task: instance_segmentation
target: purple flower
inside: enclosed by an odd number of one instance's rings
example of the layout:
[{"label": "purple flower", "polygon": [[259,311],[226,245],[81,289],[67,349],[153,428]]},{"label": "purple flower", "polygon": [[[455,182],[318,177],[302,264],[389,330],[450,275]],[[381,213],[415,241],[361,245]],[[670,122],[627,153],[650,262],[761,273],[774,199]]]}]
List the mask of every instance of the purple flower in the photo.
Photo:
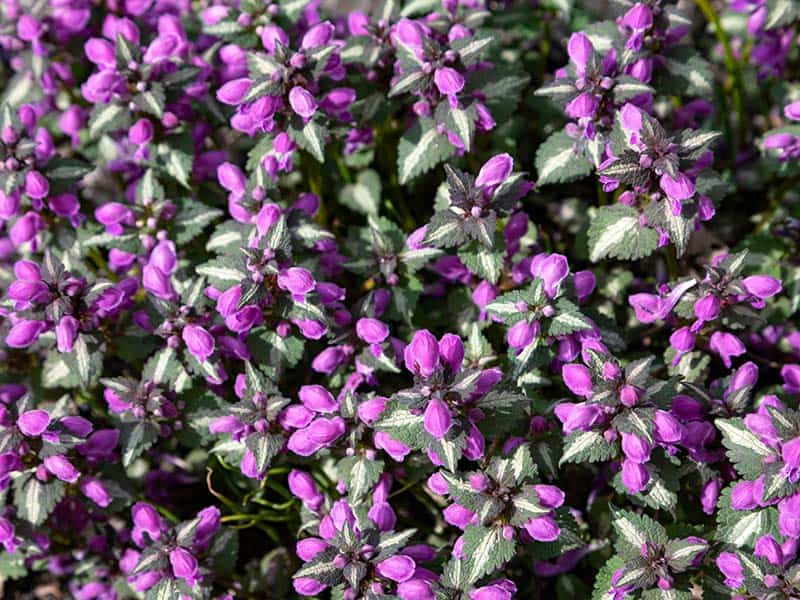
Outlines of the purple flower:
[{"label": "purple flower", "polygon": [[303,87],[296,86],[291,89],[289,96],[289,101],[293,111],[303,118],[308,119],[313,116],[316,111],[318,106],[316,101],[311,93]]},{"label": "purple flower", "polygon": [[743,279],[742,284],[746,291],[753,296],[759,299],[764,299],[769,298],[781,292],[782,288],[781,281],[772,277],[764,275],[754,275]]},{"label": "purple flower", "polygon": [[794,364],[790,364],[788,365],[784,365],[781,369],[781,376],[783,380],[783,387],[786,392],[790,394],[800,394],[800,365]]},{"label": "purple flower", "polygon": [[380,562],[376,566],[376,570],[381,576],[396,582],[403,582],[408,580],[413,576],[416,566],[414,560],[410,557],[399,554],[388,558]]},{"label": "purple flower", "polygon": [[621,480],[630,493],[635,494],[643,491],[646,487],[650,479],[650,475],[648,469],[643,465],[628,459],[622,461]]},{"label": "purple flower", "polygon": [[555,520],[552,516],[546,515],[540,517],[536,517],[525,523],[524,528],[527,532],[534,540],[542,542],[551,542],[557,540],[560,534],[560,528]]},{"label": "purple flower", "polygon": [[292,267],[281,272],[278,276],[277,280],[279,287],[290,292],[292,295],[303,296],[311,291],[315,288],[316,283],[312,274],[306,269],[298,267]]},{"label": "purple flower", "polygon": [[579,74],[583,73],[587,64],[594,54],[594,49],[592,44],[588,37],[581,32],[571,34],[567,47],[568,54],[571,60],[575,65]]},{"label": "purple flower", "polygon": [[451,67],[439,67],[434,74],[434,81],[440,93],[446,96],[452,96],[459,93],[464,88],[465,82],[464,76]]},{"label": "purple flower", "polygon": [[204,362],[213,354],[215,347],[215,341],[213,336],[201,326],[193,325],[188,325],[183,329],[182,338],[191,354],[200,362]]},{"label": "purple flower", "polygon": [[382,342],[389,336],[389,329],[387,325],[378,319],[370,318],[360,318],[356,324],[356,333],[360,339],[369,344],[377,344]]},{"label": "purple flower", "polygon": [[492,188],[504,182],[509,176],[513,169],[513,159],[509,154],[503,153],[490,158],[481,168],[475,180],[475,185],[482,188]]},{"label": "purple flower", "polygon": [[741,340],[736,336],[730,333],[717,331],[712,334],[709,344],[711,350],[718,354],[727,368],[731,368],[732,364],[731,357],[740,356],[746,352],[746,348]]},{"label": "purple flower", "polygon": [[744,581],[743,569],[740,561],[737,555],[729,552],[723,552],[717,557],[716,564],[725,577],[725,585],[732,589],[738,589],[743,585]]},{"label": "purple flower", "polygon": [[445,402],[437,398],[433,398],[428,404],[424,413],[424,429],[436,439],[442,439],[447,433],[452,425],[452,415],[448,407]]},{"label": "purple flower", "polygon": [[72,351],[78,335],[79,323],[72,315],[63,315],[55,329],[58,352],[67,353]]},{"label": "purple flower", "polygon": [[241,103],[249,91],[251,86],[251,81],[247,78],[240,78],[228,82],[218,89],[216,95],[217,99],[222,103],[235,106]]},{"label": "purple flower", "polygon": [[593,393],[592,385],[592,380],[590,372],[586,366],[578,364],[568,364],[563,366],[561,372],[563,381],[573,394],[589,398]]},{"label": "purple flower", "polygon": [[6,345],[13,348],[24,348],[36,342],[39,336],[47,327],[45,322],[33,320],[20,320],[10,330],[5,339]]},{"label": "purple flower", "polygon": [[169,558],[173,573],[175,577],[185,580],[190,587],[194,586],[198,579],[198,571],[199,569],[197,560],[187,549],[178,547],[170,551]]},{"label": "purple flower", "polygon": [[339,404],[330,392],[320,385],[307,385],[301,387],[298,394],[300,399],[304,406],[313,411],[321,413],[333,413],[339,410]]},{"label": "purple flower", "polygon": [[48,472],[62,481],[69,483],[74,483],[78,480],[80,473],[72,464],[68,459],[61,455],[53,455],[45,458],[43,463]]},{"label": "purple flower", "polygon": [[438,366],[439,360],[439,346],[435,337],[427,330],[420,330],[415,333],[410,344],[407,345],[404,352],[404,357],[406,368],[411,372],[420,375],[424,378],[428,378],[434,373]]},{"label": "purple flower", "polygon": [[17,426],[24,435],[30,437],[38,437],[47,429],[50,423],[50,416],[48,412],[40,409],[28,411],[20,415],[17,420]]}]

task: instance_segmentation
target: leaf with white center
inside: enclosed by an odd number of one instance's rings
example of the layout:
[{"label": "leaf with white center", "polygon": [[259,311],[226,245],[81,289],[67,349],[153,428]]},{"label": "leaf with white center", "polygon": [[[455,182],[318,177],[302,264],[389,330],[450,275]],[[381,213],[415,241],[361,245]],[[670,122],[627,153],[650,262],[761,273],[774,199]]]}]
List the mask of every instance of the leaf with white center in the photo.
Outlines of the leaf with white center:
[{"label": "leaf with white center", "polygon": [[723,136],[720,132],[707,130],[687,130],[681,133],[680,142],[682,152],[695,152],[699,150],[706,150]]},{"label": "leaf with white center", "polygon": [[738,547],[751,546],[755,541],[767,528],[766,516],[766,511],[761,510],[757,510],[746,514],[742,513],[741,515],[733,524],[730,528],[723,529],[718,532],[718,538],[722,540]]},{"label": "leaf with white center", "polygon": [[486,528],[472,525],[466,528],[464,536],[463,554],[466,564],[467,581],[473,582],[493,572],[514,556],[515,540],[506,540],[502,533],[503,527]]},{"label": "leaf with white center", "polygon": [[103,133],[127,127],[130,123],[130,112],[121,106],[114,104],[96,104],[89,119],[89,133],[90,137],[95,138]]},{"label": "leaf with white center", "polygon": [[200,265],[196,269],[197,273],[208,277],[212,284],[224,290],[245,280],[247,275],[232,265],[227,261],[216,259]]},{"label": "leaf with white center", "polygon": [[795,0],[768,0],[766,4],[767,12],[766,21],[763,27],[768,30],[787,25],[796,20],[800,12],[800,8]]},{"label": "leaf with white center", "polygon": [[274,73],[280,68],[279,64],[268,54],[256,51],[247,53],[247,65],[250,78],[271,78]]},{"label": "leaf with white center", "polygon": [[514,452],[510,460],[511,472],[516,484],[520,485],[523,481],[531,479],[536,476],[538,469],[532,458],[529,446],[525,445],[520,445]]},{"label": "leaf with white center", "polygon": [[658,233],[653,229],[640,225],[639,215],[634,208],[620,204],[610,206],[600,206],[592,217],[588,232],[589,256],[591,261],[596,262],[604,258],[617,258],[627,260],[635,260],[643,258],[651,254],[656,248],[658,244]]},{"label": "leaf with white center", "polygon": [[464,264],[473,274],[482,279],[488,280],[490,283],[495,284],[499,281],[503,271],[503,255],[502,250],[498,249],[488,248],[482,244],[477,246],[473,245],[459,252],[459,257]]},{"label": "leaf with white center", "polygon": [[692,564],[699,555],[708,550],[709,546],[704,540],[685,538],[686,539],[673,540],[668,543],[665,549],[666,557],[670,567],[673,571],[678,572],[685,570]]},{"label": "leaf with white center", "polygon": [[551,318],[547,332],[551,337],[568,335],[583,330],[591,330],[593,327],[589,320],[580,313],[578,307],[572,303],[564,299],[559,299],[556,304],[557,314]]},{"label": "leaf with white center", "polygon": [[645,515],[640,515],[628,511],[612,509],[613,520],[612,524],[617,534],[616,549],[624,557],[640,558],[642,545],[646,543],[650,543],[662,545],[668,543],[668,538],[662,526]]},{"label": "leaf with white center", "polygon": [[448,104],[448,108],[446,112],[445,123],[448,129],[452,131],[458,136],[468,153],[471,149],[475,131],[476,109],[472,106],[465,108],[454,108]]},{"label": "leaf with white center", "polygon": [[554,183],[562,183],[579,179],[591,173],[592,169],[591,163],[583,157],[577,154],[574,149],[575,140],[570,137],[563,130],[550,135],[545,142],[540,145],[536,153],[535,164],[538,175],[537,182],[538,186]]},{"label": "leaf with white center", "polygon": [[631,76],[621,75],[616,78],[616,82],[613,89],[615,103],[622,103],[629,99],[642,94],[648,94],[654,91],[652,87]]},{"label": "leaf with white center", "polygon": [[602,434],[596,431],[576,431],[569,434],[565,439],[564,444],[564,449],[559,464],[586,462],[596,462],[613,458],[617,452],[615,447],[605,440]]},{"label": "leaf with white center", "polygon": [[573,97],[577,92],[574,84],[571,79],[557,79],[544,85],[535,91],[533,95],[547,97],[556,102],[565,102]]},{"label": "leaf with white center", "polygon": [[73,350],[78,371],[78,375],[82,386],[86,387],[90,384],[92,376],[92,362],[90,350],[87,341],[87,335],[79,334],[75,342]]},{"label": "leaf with white center", "polygon": [[452,208],[436,212],[427,227],[426,231],[425,244],[444,248],[457,246],[467,241],[467,237],[463,230],[463,220],[460,215],[456,214]]},{"label": "leaf with white center", "polygon": [[416,529],[409,529],[399,532],[392,531],[382,533],[376,549],[378,552],[378,559],[386,557],[394,554],[405,546],[412,537],[416,533]]},{"label": "leaf with white center", "polygon": [[247,437],[245,443],[247,447],[253,454],[256,460],[256,468],[259,473],[263,473],[267,468],[272,460],[278,453],[284,445],[284,439],[282,436],[273,434],[264,434],[256,432]]},{"label": "leaf with white center", "polygon": [[159,427],[153,423],[143,421],[139,421],[134,423],[125,423],[120,429],[120,447],[122,451],[122,465],[126,467],[130,466],[142,453],[153,445],[158,440],[159,434]]},{"label": "leaf with white center", "polygon": [[451,48],[458,52],[461,62],[468,67],[482,59],[493,43],[495,39],[493,35],[487,32],[480,31],[470,37],[468,36],[451,41]]},{"label": "leaf with white center", "polygon": [[353,211],[369,216],[378,216],[381,201],[382,185],[380,177],[376,171],[370,169],[359,172],[355,183],[344,186],[339,194],[339,201]]},{"label": "leaf with white center", "polygon": [[349,497],[353,501],[357,501],[369,493],[372,488],[377,482],[383,471],[384,461],[376,460],[369,460],[365,457],[361,455],[353,464],[349,471],[348,484]]},{"label": "leaf with white center", "polygon": [[411,70],[403,74],[395,81],[390,90],[388,96],[390,98],[409,92],[416,92],[423,88],[429,77],[421,68],[417,70]]},{"label": "leaf with white center", "polygon": [[224,214],[220,209],[211,207],[189,198],[184,198],[179,203],[180,208],[174,220],[176,228],[175,241],[179,244],[185,244],[204,232],[207,226]]},{"label": "leaf with white center", "polygon": [[151,88],[134,96],[133,101],[141,110],[150,114],[159,119],[163,117],[166,98],[163,91],[159,85],[155,85]]},{"label": "leaf with white center", "polygon": [[515,497],[512,502],[514,509],[514,513],[512,517],[511,523],[516,526],[520,526],[534,518],[545,515],[551,512],[551,509],[545,508],[539,505],[535,499],[534,493],[531,488],[530,493],[523,493]]},{"label": "leaf with white center", "polygon": [[399,183],[404,184],[429,170],[454,154],[455,150],[445,135],[440,133],[432,119],[428,118],[421,118],[401,137],[398,147],[398,167]]},{"label": "leaf with white center", "polygon": [[340,581],[342,577],[342,573],[341,569],[333,564],[332,560],[336,556],[337,552],[335,548],[328,548],[318,555],[310,562],[306,564],[293,574],[293,578],[310,578],[329,585],[334,585]]},{"label": "leaf with white center", "polygon": [[328,132],[326,128],[315,120],[312,119],[302,125],[295,120],[292,121],[287,131],[290,137],[303,149],[309,152],[318,162],[323,163],[325,159],[325,143]]},{"label": "leaf with white center", "polygon": [[189,181],[192,173],[193,157],[189,154],[176,148],[168,148],[164,155],[160,159],[164,161],[164,170],[184,187],[189,188]]},{"label": "leaf with white center", "polygon": [[65,491],[65,484],[55,478],[46,483],[42,482],[34,476],[26,474],[17,478],[14,482],[14,504],[17,510],[16,517],[38,526],[44,522],[64,495]]},{"label": "leaf with white center", "polygon": [[175,369],[178,363],[177,354],[173,348],[168,347],[163,349],[149,360],[144,367],[143,374],[148,379],[158,384],[168,382],[168,373]]},{"label": "leaf with white center", "polygon": [[286,15],[287,18],[294,23],[299,19],[310,0],[280,0],[279,3],[281,9],[281,13]]},{"label": "leaf with white center", "polygon": [[748,430],[742,419],[716,419],[715,424],[723,436],[722,444],[728,449],[726,453],[737,471],[746,477],[753,478],[760,476],[763,470],[763,463],[764,459],[773,455],[773,451],[767,446],[754,434]]},{"label": "leaf with white center", "polygon": [[145,596],[145,600],[174,600],[182,596],[182,594],[178,582],[178,580],[167,577],[158,582],[156,585],[147,590]]}]

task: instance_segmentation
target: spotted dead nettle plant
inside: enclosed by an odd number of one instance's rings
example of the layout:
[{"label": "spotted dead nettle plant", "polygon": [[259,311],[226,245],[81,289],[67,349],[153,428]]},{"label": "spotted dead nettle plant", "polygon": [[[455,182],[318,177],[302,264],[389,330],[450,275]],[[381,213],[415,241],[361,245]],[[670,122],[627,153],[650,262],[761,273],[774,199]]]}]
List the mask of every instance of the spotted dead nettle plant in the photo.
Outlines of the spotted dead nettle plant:
[{"label": "spotted dead nettle plant", "polygon": [[124,2],[0,0],[0,596],[18,599],[53,597],[83,600],[218,600],[309,597],[342,600],[504,600],[534,598],[613,600],[786,600],[800,598],[800,3],[796,0],[619,0],[613,3],[509,0],[383,0],[343,3],[308,0],[128,0]]}]

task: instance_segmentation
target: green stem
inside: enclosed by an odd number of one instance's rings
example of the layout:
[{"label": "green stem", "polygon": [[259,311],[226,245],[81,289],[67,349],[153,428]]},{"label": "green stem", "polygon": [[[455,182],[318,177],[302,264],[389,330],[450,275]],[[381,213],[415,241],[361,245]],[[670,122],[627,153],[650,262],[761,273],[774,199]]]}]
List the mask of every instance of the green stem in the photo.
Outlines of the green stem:
[{"label": "green stem", "polygon": [[666,249],[666,261],[669,274],[671,282],[677,280],[680,276],[680,270],[677,258],[676,248],[672,245],[668,245]]},{"label": "green stem", "polygon": [[723,48],[725,66],[730,78],[730,82],[733,105],[733,109],[737,119],[737,131],[734,140],[734,155],[737,154],[744,140],[745,127],[744,94],[741,65],[735,56],[727,33],[724,29],[717,13],[712,6],[710,0],[694,0],[697,6],[709,23],[713,24],[716,37]]}]

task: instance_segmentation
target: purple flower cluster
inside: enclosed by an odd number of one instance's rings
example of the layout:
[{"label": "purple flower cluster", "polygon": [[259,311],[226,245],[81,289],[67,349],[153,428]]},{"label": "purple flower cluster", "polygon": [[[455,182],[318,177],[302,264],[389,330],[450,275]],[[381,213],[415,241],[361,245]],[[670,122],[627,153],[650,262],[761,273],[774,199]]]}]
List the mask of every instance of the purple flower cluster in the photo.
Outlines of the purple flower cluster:
[{"label": "purple flower cluster", "polygon": [[790,1],[624,1],[610,4],[460,0],[373,3],[355,10],[316,0],[140,0],[27,2],[0,0],[0,589],[9,598],[46,594],[83,600],[218,600],[309,597],[351,600],[499,600],[569,595],[607,600],[697,597],[778,600],[800,597],[800,336],[799,87],[800,10]]}]

